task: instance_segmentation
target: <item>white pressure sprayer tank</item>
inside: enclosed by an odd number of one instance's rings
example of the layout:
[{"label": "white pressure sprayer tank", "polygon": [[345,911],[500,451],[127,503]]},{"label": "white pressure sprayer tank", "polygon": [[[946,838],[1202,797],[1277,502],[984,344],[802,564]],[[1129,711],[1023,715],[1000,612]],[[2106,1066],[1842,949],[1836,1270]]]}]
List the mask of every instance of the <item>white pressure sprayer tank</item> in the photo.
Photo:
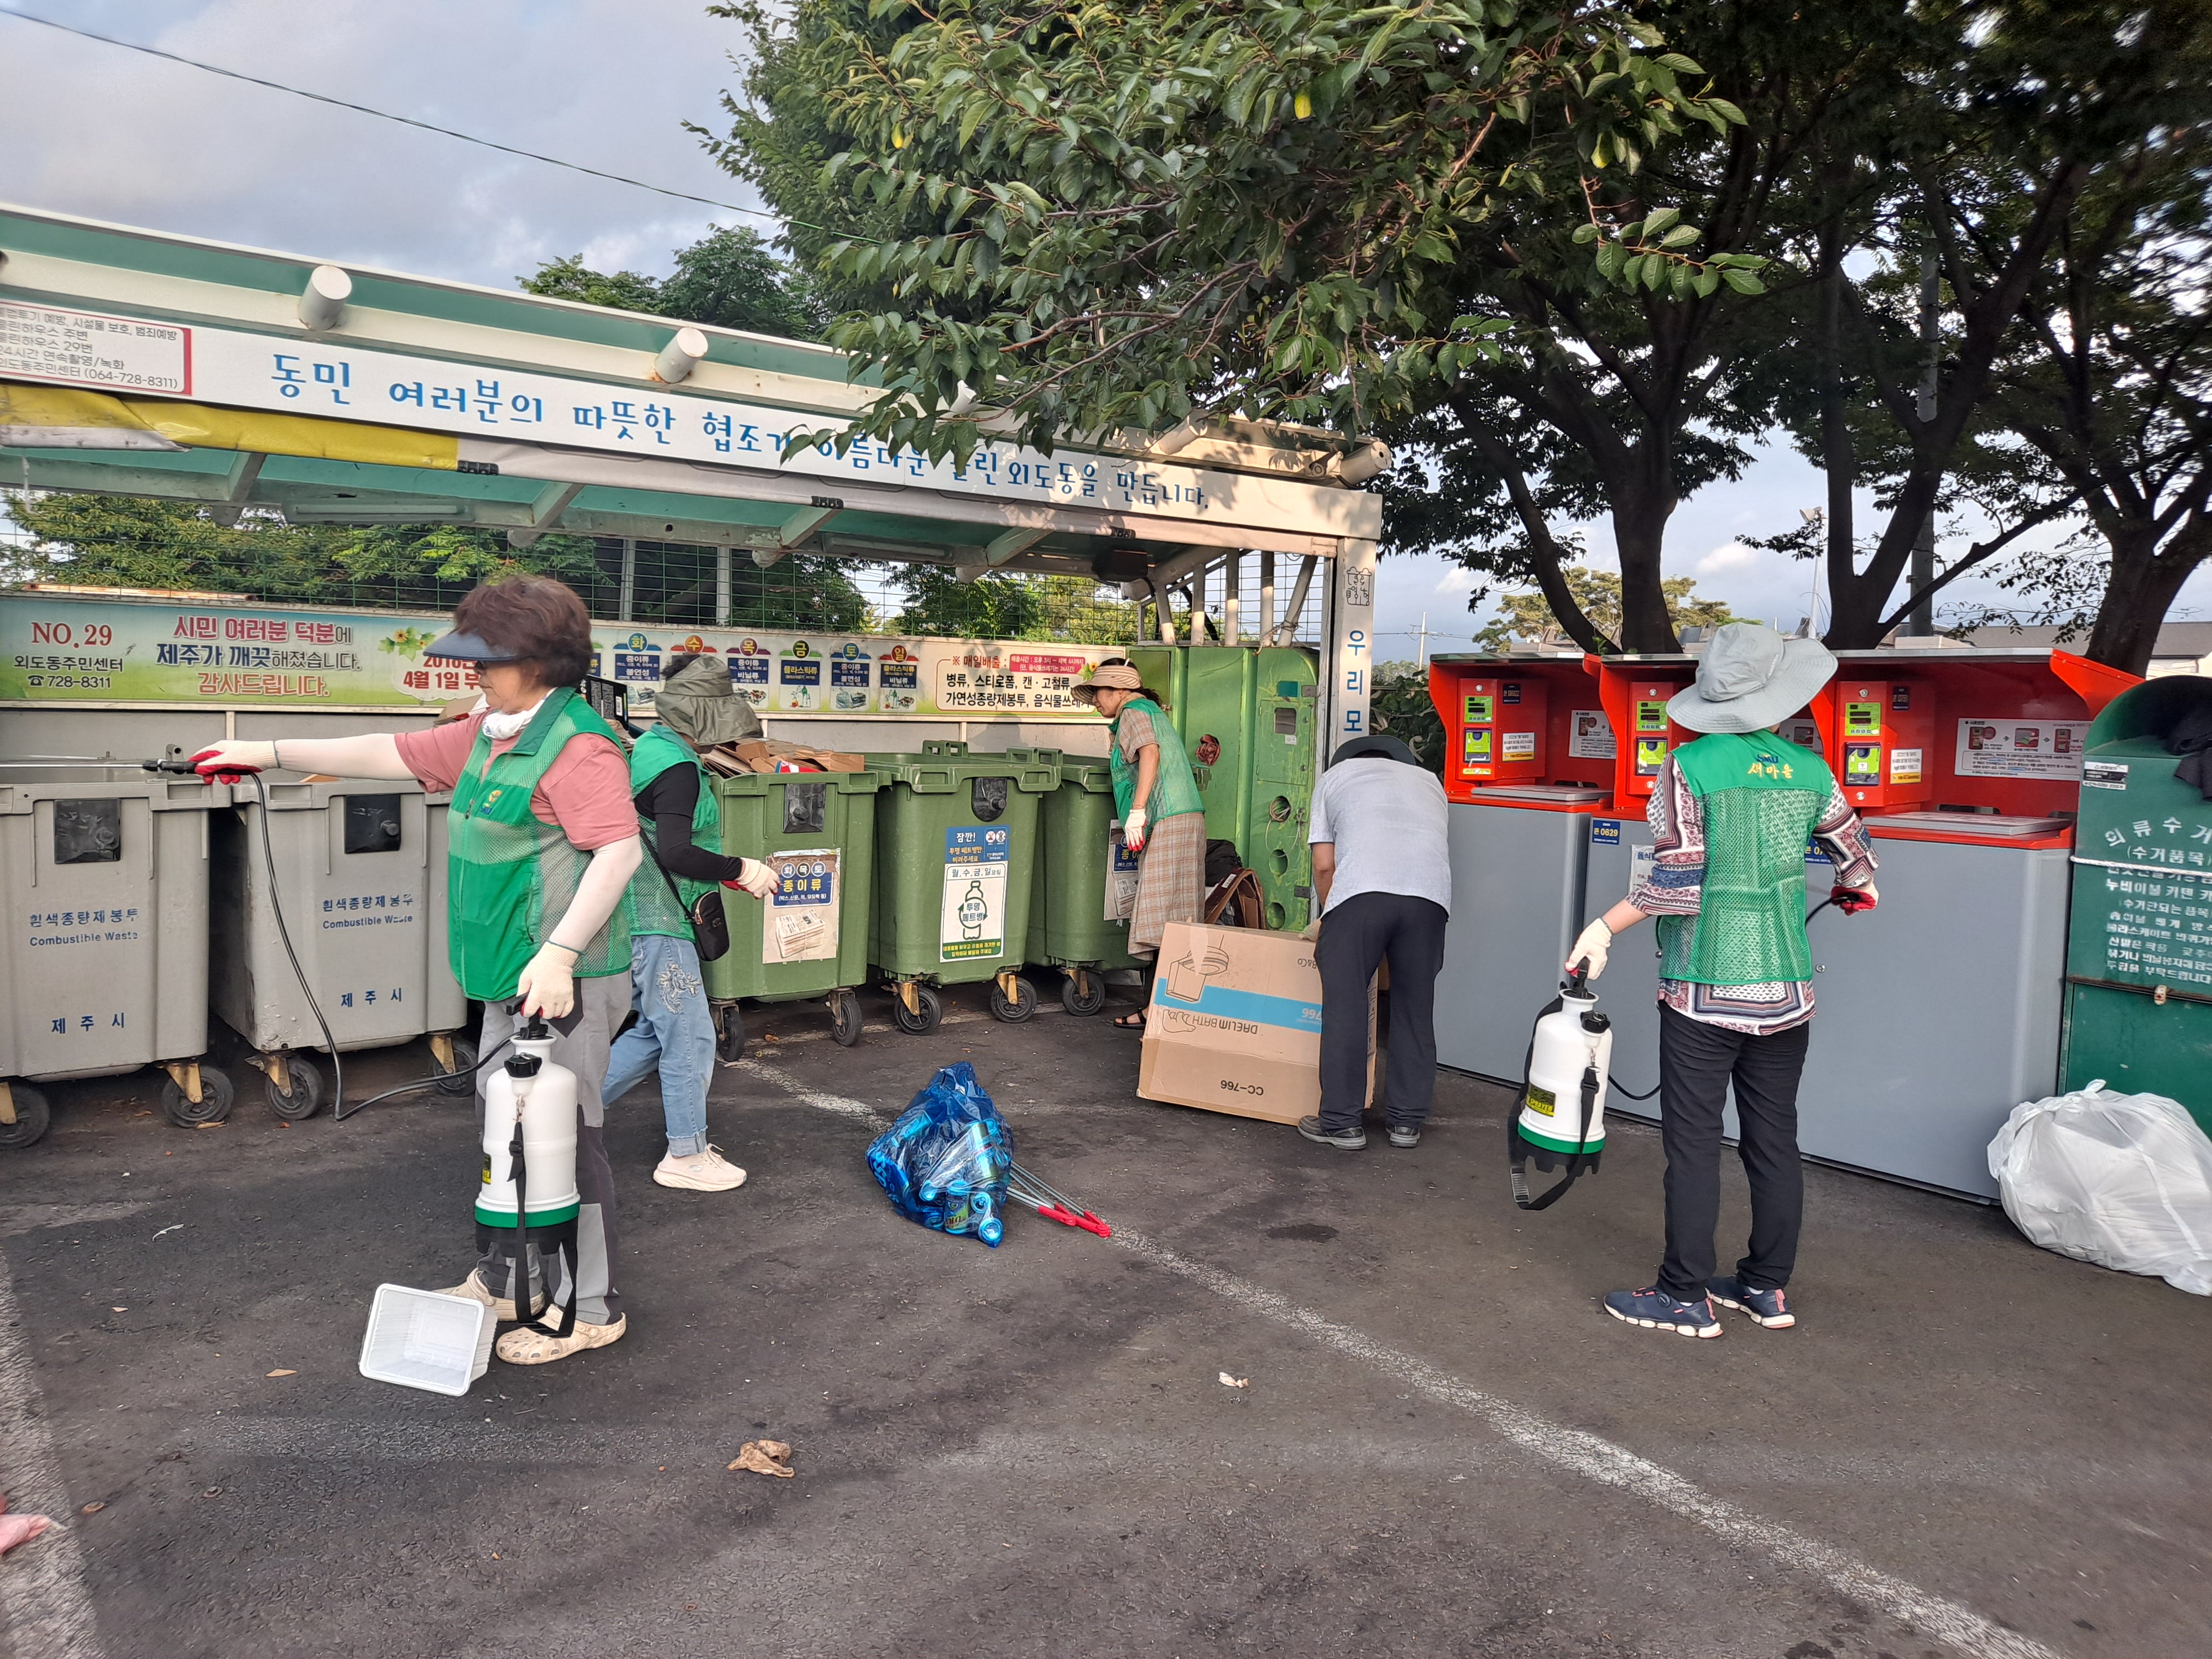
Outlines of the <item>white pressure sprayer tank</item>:
[{"label": "white pressure sprayer tank", "polygon": [[[1597,997],[1587,989],[1585,974],[1577,971],[1565,983],[1558,1000],[1539,1018],[1534,1030],[1521,1104],[1510,1133],[1512,1181],[1516,1202],[1523,1209],[1542,1209],[1558,1199],[1579,1175],[1597,1170],[1605,1139],[1603,1112],[1613,1038],[1609,1018],[1596,1010]],[[1523,1169],[1531,1160],[1541,1172],[1564,1169],[1566,1178],[1540,1197],[1528,1196]]]},{"label": "white pressure sprayer tank", "polygon": [[519,1226],[530,1231],[562,1227],[576,1220],[581,1201],[575,1175],[578,1138],[577,1081],[574,1073],[550,1060],[556,1036],[534,1018],[513,1042],[514,1054],[488,1080],[483,1141],[483,1170],[475,1216],[481,1226],[512,1234]]}]

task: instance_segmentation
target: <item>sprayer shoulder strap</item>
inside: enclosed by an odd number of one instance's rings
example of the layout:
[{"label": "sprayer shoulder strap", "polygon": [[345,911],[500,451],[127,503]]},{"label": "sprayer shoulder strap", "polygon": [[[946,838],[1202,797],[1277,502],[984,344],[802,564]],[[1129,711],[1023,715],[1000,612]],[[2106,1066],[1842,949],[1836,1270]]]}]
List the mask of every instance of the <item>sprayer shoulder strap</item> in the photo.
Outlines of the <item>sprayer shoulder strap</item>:
[{"label": "sprayer shoulder strap", "polygon": [[1510,1185],[1517,1207],[1530,1212],[1544,1210],[1562,1198],[1583,1172],[1595,1104],[1601,1085],[1594,1066],[1586,1066],[1580,1091],[1581,1115],[1577,1152],[1565,1176],[1543,1194],[1531,1197],[1526,1181],[1527,1152],[1518,1131],[1521,1111],[1527,1100],[1536,1031],[1543,1019],[1563,1008],[1563,1000],[1557,996],[1539,1012],[1524,1058],[1522,1094],[1506,1116]]}]

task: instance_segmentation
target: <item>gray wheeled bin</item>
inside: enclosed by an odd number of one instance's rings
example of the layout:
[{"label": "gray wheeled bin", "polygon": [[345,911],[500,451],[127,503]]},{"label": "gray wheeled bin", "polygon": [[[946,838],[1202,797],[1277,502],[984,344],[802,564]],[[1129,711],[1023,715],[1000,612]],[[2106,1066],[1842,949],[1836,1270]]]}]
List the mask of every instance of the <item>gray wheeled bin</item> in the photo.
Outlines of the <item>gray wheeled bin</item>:
[{"label": "gray wheeled bin", "polygon": [[279,933],[269,883],[271,854],[282,915],[294,952],[341,1052],[394,1045],[427,1035],[447,1093],[473,1089],[474,1046],[456,1034],[468,1024],[468,1002],[450,971],[447,946],[445,794],[428,794],[412,780],[266,783],[267,812],[250,787],[237,787],[231,809],[213,819],[211,1002],[214,1012],[255,1051],[270,1108],[281,1119],[310,1118],[326,1098],[323,1073],[299,1051],[326,1045]]},{"label": "gray wheeled bin", "polygon": [[199,1062],[207,1048],[210,817],[231,800],[228,787],[149,775],[134,767],[27,770],[0,777],[0,884],[8,906],[4,951],[0,951],[0,1149],[28,1146],[45,1134],[51,1112],[36,1081],[115,1076],[158,1064],[168,1073],[161,1100],[169,1120],[183,1127],[222,1120],[232,1107],[233,1086],[223,1073]]}]

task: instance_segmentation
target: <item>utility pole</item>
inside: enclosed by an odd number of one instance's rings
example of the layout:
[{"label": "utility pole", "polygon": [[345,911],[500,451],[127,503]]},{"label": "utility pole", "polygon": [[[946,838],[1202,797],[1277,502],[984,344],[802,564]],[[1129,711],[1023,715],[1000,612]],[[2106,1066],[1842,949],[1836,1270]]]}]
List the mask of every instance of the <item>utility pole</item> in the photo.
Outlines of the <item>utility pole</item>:
[{"label": "utility pole", "polygon": [[1428,663],[1430,630],[1427,623],[1425,610],[1422,614],[1419,630],[1419,644],[1418,655],[1419,665],[1425,670]]},{"label": "utility pole", "polygon": [[[1925,354],[1915,411],[1923,426],[1934,420],[1936,410],[1940,356],[1938,265],[1932,253],[1923,253],[1920,269],[1920,334]],[[1923,595],[1912,606],[1902,632],[1911,636],[1933,635],[1933,599],[1926,592],[1936,578],[1936,526],[1932,505],[1922,521],[1911,551],[1909,574],[1911,592]]]}]

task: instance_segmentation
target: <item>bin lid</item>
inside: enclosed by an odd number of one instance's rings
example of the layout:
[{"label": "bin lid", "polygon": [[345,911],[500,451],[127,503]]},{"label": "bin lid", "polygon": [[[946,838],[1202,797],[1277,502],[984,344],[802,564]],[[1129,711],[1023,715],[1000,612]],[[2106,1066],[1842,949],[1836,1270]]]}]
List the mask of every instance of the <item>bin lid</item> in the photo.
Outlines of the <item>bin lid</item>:
[{"label": "bin lid", "polygon": [[1929,811],[1881,813],[1865,819],[1870,829],[1888,825],[1946,831],[1985,838],[2031,839],[2056,835],[2071,826],[2073,820],[2068,817],[1998,815]]},{"label": "bin lid", "polygon": [[1477,803],[1489,800],[1507,801],[1519,800],[1554,804],[1593,804],[1607,799],[1608,790],[1586,786],[1522,785],[1480,786],[1472,791],[1470,799]]}]

